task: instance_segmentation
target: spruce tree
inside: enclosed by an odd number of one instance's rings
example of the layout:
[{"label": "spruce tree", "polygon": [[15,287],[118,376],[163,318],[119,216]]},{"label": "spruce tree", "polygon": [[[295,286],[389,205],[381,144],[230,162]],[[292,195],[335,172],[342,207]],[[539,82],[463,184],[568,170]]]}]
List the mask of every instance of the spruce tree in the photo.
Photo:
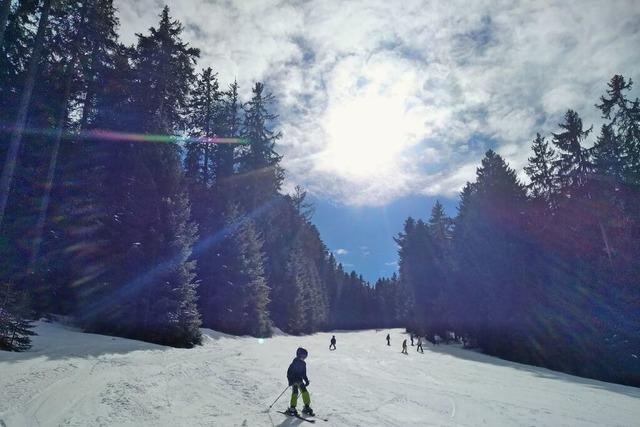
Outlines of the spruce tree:
[{"label": "spruce tree", "polygon": [[0,6],[0,46],[3,46],[5,32],[8,21],[9,16],[11,9],[11,0],[3,0]]},{"label": "spruce tree", "polygon": [[592,130],[592,127],[585,130],[583,127],[582,121],[578,114],[572,110],[568,110],[564,116],[564,122],[559,124],[562,131],[558,133],[553,133],[552,143],[560,150],[560,156],[556,163],[558,170],[558,174],[561,184],[564,188],[573,187],[580,187],[586,184],[587,177],[593,168],[589,153],[582,145]]},{"label": "spruce tree", "polygon": [[28,350],[31,346],[30,336],[36,335],[32,330],[33,326],[32,322],[26,318],[29,316],[28,304],[24,300],[24,295],[20,295],[13,284],[8,283],[4,283],[0,285],[0,350],[19,351]]},{"label": "spruce tree", "polygon": [[[197,139],[186,144],[186,175],[189,180],[200,184],[206,189],[211,187],[215,176],[214,145],[206,139],[216,136],[221,130],[221,117],[222,113],[221,96],[217,75],[211,68],[206,68],[197,78],[191,93],[189,112],[189,121],[190,134]],[[202,139],[202,142],[198,141],[198,137]]]},{"label": "spruce tree", "polygon": [[405,221],[403,229],[394,239],[398,247],[399,263],[399,284],[397,288],[396,303],[396,308],[397,318],[409,325],[415,327],[416,322],[415,315],[415,307],[416,299],[415,286],[420,279],[414,270],[419,261],[414,258],[419,255],[412,244],[415,240],[416,222],[413,218],[409,217]]},{"label": "spruce tree", "polygon": [[[219,118],[219,136],[232,138],[241,136],[241,106],[238,93],[239,86],[235,80],[222,95],[222,99],[221,114]],[[228,144],[220,144],[215,147],[214,155],[217,171],[218,185],[223,187],[228,191],[232,191],[231,183],[225,181],[234,173],[235,167],[235,146]]]},{"label": "spruce tree", "polygon": [[287,314],[285,322],[287,331],[294,334],[298,334],[309,332],[310,328],[308,294],[308,290],[311,285],[308,264],[308,260],[305,256],[302,243],[300,239],[296,239],[290,253],[290,257],[287,264],[285,285],[281,297],[286,299]]},{"label": "spruce tree", "polygon": [[239,172],[244,175],[241,181],[244,183],[246,204],[250,209],[254,209],[275,196],[280,188],[284,177],[284,172],[279,164],[282,158],[275,150],[275,144],[282,134],[270,129],[270,125],[278,117],[269,111],[275,99],[272,95],[264,92],[264,85],[257,82],[252,90],[253,96],[244,107],[245,115],[243,129],[243,135],[249,144],[241,153]]},{"label": "spruce tree", "polygon": [[528,187],[532,197],[537,198],[541,198],[549,202],[557,190],[556,173],[556,160],[555,152],[544,138],[538,132],[532,143],[533,156],[528,158],[528,165],[523,168],[531,180]]},{"label": "spruce tree", "polygon": [[619,140],[614,134],[611,125],[602,125],[600,134],[597,139],[597,141],[592,150],[595,170],[601,177],[608,177],[615,182],[624,182],[625,178],[625,155],[623,151],[623,146],[619,144]]},{"label": "spruce tree", "polygon": [[437,200],[432,208],[431,215],[428,223],[431,234],[433,237],[440,241],[446,241],[450,236],[450,220],[445,214],[443,205]]},{"label": "spruce tree", "polygon": [[[234,178],[236,144],[217,144],[208,147],[207,158],[210,164],[209,171],[215,173],[211,188],[190,178],[190,191],[194,208],[194,219],[198,222],[201,238],[201,244],[206,245],[198,253],[198,274],[201,282],[200,293],[203,297],[201,303],[204,325],[210,328],[219,323],[215,316],[216,308],[208,306],[216,291],[217,277],[225,272],[227,265],[220,255],[224,248],[225,242],[215,238],[225,226],[227,205],[238,202],[236,182]],[[194,90],[193,99],[198,101],[201,132],[215,132],[222,137],[238,137],[240,130],[240,113],[241,107],[238,97],[238,83],[231,84],[228,91],[220,92],[213,74],[207,73],[201,76],[200,83]],[[203,152],[195,145],[195,152],[186,156],[187,176],[195,177],[199,175],[204,159]]]},{"label": "spruce tree", "polygon": [[429,241],[432,246],[430,259],[424,259],[429,265],[429,274],[431,285],[430,299],[431,313],[429,313],[431,328],[444,336],[450,328],[451,318],[453,314],[453,296],[451,291],[453,263],[452,246],[452,221],[445,213],[441,203],[437,200],[432,209],[428,224],[428,229],[430,237]]},{"label": "spruce tree", "polygon": [[22,91],[13,129],[11,135],[9,146],[0,178],[0,230],[2,230],[3,221],[7,203],[14,175],[20,147],[22,143],[23,134],[26,122],[33,89],[38,70],[41,55],[43,47],[43,42],[46,34],[52,2],[54,0],[44,0],[38,25],[38,29],[34,39],[28,67],[28,73]]},{"label": "spruce tree", "polygon": [[[463,191],[455,231],[457,265],[460,270],[459,280],[462,284],[463,312],[465,319],[464,329],[476,337],[486,351],[505,356],[510,352],[509,341],[524,329],[523,321],[525,293],[520,280],[526,261],[520,239],[526,195],[525,190],[518,180],[515,173],[498,154],[489,149],[478,168],[476,182],[467,185]],[[511,321],[513,335],[506,334],[501,328]]]},{"label": "spruce tree", "polygon": [[[195,302],[194,263],[188,260],[197,230],[190,219],[189,203],[182,171],[180,147],[176,143],[164,144],[128,144],[109,156],[120,156],[119,161],[106,164],[108,180],[113,180],[114,186],[106,191],[104,200],[111,212],[107,215],[103,236],[107,243],[105,249],[117,255],[109,260],[105,273],[101,275],[103,283],[90,298],[89,308],[99,306],[95,311],[82,313],[90,330],[115,333],[170,345],[189,347],[199,342],[199,319]],[[181,41],[182,25],[169,17],[169,9],[164,7],[158,28],[151,28],[148,36],[140,35],[134,55],[129,109],[132,130],[149,134],[173,135],[184,128],[189,89],[194,76],[194,64],[199,52]]]},{"label": "spruce tree", "polygon": [[263,243],[252,220],[241,214],[236,204],[228,207],[225,217],[228,219],[225,228],[225,244],[220,250],[220,256],[223,263],[223,269],[218,277],[211,303],[207,305],[208,309],[216,311],[205,315],[214,319],[214,325],[224,331],[237,334],[248,334],[259,337],[270,336],[271,332],[271,326],[268,309],[269,297],[269,290],[265,277]]},{"label": "spruce tree", "polygon": [[615,138],[610,141],[623,146],[616,149],[625,167],[625,181],[640,186],[640,101],[637,97],[634,101],[627,99],[626,95],[632,88],[633,82],[630,78],[627,82],[622,75],[615,75],[608,84],[608,88],[605,95],[600,98],[601,103],[596,105],[601,111],[603,118],[610,120],[608,124],[611,135]]}]

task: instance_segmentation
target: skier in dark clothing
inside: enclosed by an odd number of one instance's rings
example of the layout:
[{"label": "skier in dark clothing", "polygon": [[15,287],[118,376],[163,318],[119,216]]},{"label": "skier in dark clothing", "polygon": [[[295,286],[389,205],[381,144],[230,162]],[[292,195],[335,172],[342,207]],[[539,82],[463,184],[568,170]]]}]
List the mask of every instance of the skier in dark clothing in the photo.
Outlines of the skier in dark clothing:
[{"label": "skier in dark clothing", "polygon": [[300,347],[297,349],[296,356],[288,368],[287,375],[289,385],[292,386],[292,394],[290,402],[290,406],[285,412],[289,415],[298,415],[296,408],[298,397],[298,390],[300,388],[304,405],[302,412],[305,414],[313,416],[315,415],[310,406],[310,397],[306,387],[310,384],[308,377],[307,379],[305,358],[309,355],[306,349]]},{"label": "skier in dark clothing", "polygon": [[405,338],[402,344],[402,353],[407,354],[408,354],[407,349],[407,341]]},{"label": "skier in dark clothing", "polygon": [[387,345],[390,346],[390,336],[388,333],[386,337],[387,343]]},{"label": "skier in dark clothing", "polygon": [[332,350],[336,350],[336,339],[334,334],[331,339],[329,349]]},{"label": "skier in dark clothing", "polygon": [[411,346],[414,346],[414,336],[412,332],[410,335],[411,342]]}]

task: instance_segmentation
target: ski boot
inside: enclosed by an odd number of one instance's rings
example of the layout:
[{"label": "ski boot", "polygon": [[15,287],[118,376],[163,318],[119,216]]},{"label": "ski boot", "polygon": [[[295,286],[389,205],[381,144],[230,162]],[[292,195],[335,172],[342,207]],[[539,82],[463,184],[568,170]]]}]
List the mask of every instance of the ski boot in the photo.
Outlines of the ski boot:
[{"label": "ski boot", "polygon": [[285,414],[291,416],[299,416],[299,415],[295,407],[289,407],[286,411],[285,409]]},{"label": "ski boot", "polygon": [[315,416],[315,414],[310,406],[307,405],[306,404],[302,410],[302,413],[306,415],[313,416]]}]

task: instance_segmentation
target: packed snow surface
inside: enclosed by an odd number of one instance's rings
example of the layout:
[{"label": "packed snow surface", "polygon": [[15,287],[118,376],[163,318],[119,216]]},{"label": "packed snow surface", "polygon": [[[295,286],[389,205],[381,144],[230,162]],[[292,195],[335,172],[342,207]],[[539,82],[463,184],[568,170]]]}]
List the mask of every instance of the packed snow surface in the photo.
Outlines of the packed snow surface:
[{"label": "packed snow surface", "polygon": [[[453,346],[427,344],[423,355],[410,346],[408,356],[400,353],[404,333],[400,330],[346,332],[336,331],[337,351],[328,351],[331,332],[299,337],[280,334],[264,340],[247,337],[235,337],[204,329],[204,344],[194,349],[176,349],[125,339],[83,333],[57,323],[38,323],[33,349],[25,353],[0,352],[0,426],[291,426],[312,424],[274,412],[286,408],[290,394],[286,392],[270,412],[265,411],[286,386],[286,370],[299,345],[309,349],[307,365],[313,409],[329,421],[317,420],[318,426],[638,426],[640,421],[640,389],[590,380],[497,359]],[[386,333],[391,333],[391,347],[386,346]]]}]

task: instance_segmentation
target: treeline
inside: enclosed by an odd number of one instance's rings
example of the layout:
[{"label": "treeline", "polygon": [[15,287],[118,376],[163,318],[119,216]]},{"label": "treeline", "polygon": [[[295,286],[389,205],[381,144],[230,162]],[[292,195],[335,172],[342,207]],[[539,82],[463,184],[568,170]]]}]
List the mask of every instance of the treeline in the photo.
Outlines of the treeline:
[{"label": "treeline", "polygon": [[[27,312],[72,314],[86,330],[187,347],[200,343],[200,325],[236,334],[270,336],[273,325],[296,335],[331,328],[373,327],[379,322],[374,306],[380,297],[360,276],[345,272],[325,246],[311,221],[312,209],[300,188],[292,195],[281,194],[284,171],[274,145],[280,137],[273,109],[274,99],[262,83],[255,83],[249,100],[240,100],[238,83],[223,88],[212,68],[196,71],[199,50],[182,41],[182,26],[163,8],[158,25],[139,35],[136,45],[124,46],[117,38],[118,19],[111,0],[23,0],[0,10],[0,138],[0,159],[4,159],[0,212],[0,279],[7,284],[0,310],[15,319],[25,318]],[[216,137],[238,138],[240,144],[213,144]],[[17,329],[6,322],[1,329],[3,336]]]},{"label": "treeline", "polygon": [[640,386],[640,154],[640,100],[628,98],[633,81],[616,74],[596,106],[605,121],[593,144],[588,144],[593,128],[586,128],[576,111],[568,110],[558,130],[547,137],[538,134],[532,144],[533,154],[525,168],[531,182],[527,185],[519,182],[514,171],[493,151],[488,151],[478,169],[475,182],[467,183],[461,193],[457,216],[449,219],[438,202],[427,221],[408,218],[396,240],[400,247],[399,284],[409,294],[404,313],[410,328],[431,336],[453,330],[492,355],[580,375]]}]

